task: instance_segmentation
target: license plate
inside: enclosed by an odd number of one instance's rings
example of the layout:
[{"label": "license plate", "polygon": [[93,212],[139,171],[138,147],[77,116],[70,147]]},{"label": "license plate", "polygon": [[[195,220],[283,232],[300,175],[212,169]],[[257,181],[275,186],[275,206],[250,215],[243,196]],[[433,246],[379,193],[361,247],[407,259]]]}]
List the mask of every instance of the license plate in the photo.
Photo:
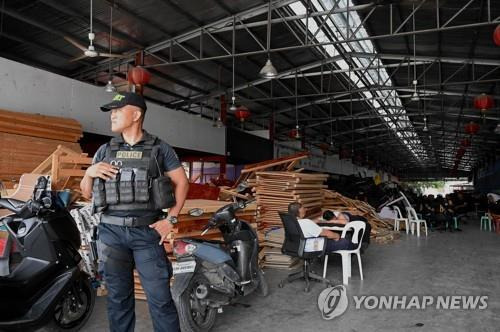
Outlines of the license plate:
[{"label": "license plate", "polygon": [[172,265],[173,270],[173,274],[191,273],[194,272],[196,265],[196,261],[192,260],[193,261],[175,262],[173,262]]}]

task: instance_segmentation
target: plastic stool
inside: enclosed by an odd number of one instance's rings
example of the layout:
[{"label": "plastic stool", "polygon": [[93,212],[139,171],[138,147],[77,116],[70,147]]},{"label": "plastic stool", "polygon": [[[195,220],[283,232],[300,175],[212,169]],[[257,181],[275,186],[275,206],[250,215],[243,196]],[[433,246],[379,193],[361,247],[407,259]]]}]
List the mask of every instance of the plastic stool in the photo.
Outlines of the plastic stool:
[{"label": "plastic stool", "polygon": [[482,216],[480,220],[480,230],[483,230],[483,226],[484,224],[484,229],[486,232],[487,228],[488,227],[489,227],[489,231],[492,231],[492,227],[491,218],[489,216],[485,215],[486,216]]}]

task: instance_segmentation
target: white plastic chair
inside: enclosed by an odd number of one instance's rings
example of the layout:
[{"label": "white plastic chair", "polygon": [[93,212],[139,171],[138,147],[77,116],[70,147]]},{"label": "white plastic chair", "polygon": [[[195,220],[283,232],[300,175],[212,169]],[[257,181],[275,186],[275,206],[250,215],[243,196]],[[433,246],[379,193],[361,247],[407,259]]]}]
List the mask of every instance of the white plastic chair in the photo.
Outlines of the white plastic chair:
[{"label": "white plastic chair", "polygon": [[400,231],[400,222],[404,220],[405,224],[406,234],[410,233],[409,232],[409,223],[408,218],[403,218],[402,214],[399,208],[400,207],[394,206],[394,210],[396,211],[396,217],[394,220],[394,230],[396,231]]},{"label": "white plastic chair", "polygon": [[425,233],[426,237],[428,233],[427,231],[427,227],[426,220],[418,218],[416,211],[412,208],[407,207],[408,217],[409,222],[412,236],[414,233],[414,226],[416,226],[417,237],[420,237],[420,232],[421,224],[423,224],[425,228]]},{"label": "white plastic chair", "polygon": [[[352,243],[357,244],[357,248],[352,250],[340,250],[334,251],[331,253],[340,254],[342,258],[343,284],[348,284],[348,278],[352,276],[351,269],[351,255],[356,254],[358,262],[361,281],[363,278],[362,265],[361,261],[360,252],[362,241],[366,226],[364,222],[359,220],[347,223],[342,232],[341,238],[345,238],[346,232],[353,228],[353,233],[351,241]],[[326,273],[328,261],[328,252],[325,256],[324,265],[323,278],[326,278]]]}]

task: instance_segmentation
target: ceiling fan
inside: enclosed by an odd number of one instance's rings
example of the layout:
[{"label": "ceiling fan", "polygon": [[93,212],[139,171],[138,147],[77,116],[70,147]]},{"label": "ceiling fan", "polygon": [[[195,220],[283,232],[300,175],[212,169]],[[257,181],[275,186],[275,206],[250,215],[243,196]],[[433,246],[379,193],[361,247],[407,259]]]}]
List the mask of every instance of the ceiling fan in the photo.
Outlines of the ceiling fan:
[{"label": "ceiling fan", "polygon": [[[83,45],[79,42],[72,38],[68,36],[64,36],[64,39],[79,49],[84,53],[77,57],[70,60],[72,62],[80,60],[87,57],[93,58],[96,57],[121,58],[126,58],[126,55],[109,53],[98,52],[95,48],[93,43],[95,38],[95,34],[93,31],[93,2],[94,1],[90,0],[90,30],[88,34],[89,44],[87,47]],[[109,41],[110,47],[110,51],[111,53],[112,30],[112,17],[111,15],[110,24],[110,37]]]}]

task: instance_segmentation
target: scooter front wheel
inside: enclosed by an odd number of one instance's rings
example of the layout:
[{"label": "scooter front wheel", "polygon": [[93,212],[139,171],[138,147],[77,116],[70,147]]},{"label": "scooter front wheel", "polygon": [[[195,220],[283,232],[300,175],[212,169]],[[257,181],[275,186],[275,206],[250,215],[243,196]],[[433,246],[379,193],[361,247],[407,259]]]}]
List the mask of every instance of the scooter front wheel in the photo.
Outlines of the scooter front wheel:
[{"label": "scooter front wheel", "polygon": [[82,274],[80,280],[76,281],[73,287],[64,295],[61,298],[54,309],[53,316],[50,322],[43,330],[48,331],[78,331],[83,327],[90,317],[92,313],[95,301],[96,293],[95,289],[93,288],[87,275]]},{"label": "scooter front wheel", "polygon": [[196,290],[199,285],[209,285],[209,281],[201,274],[195,274],[191,280],[188,286],[181,295],[177,307],[182,332],[200,332],[209,331],[214,325],[216,317],[216,309],[207,305],[197,298],[196,294]]}]

